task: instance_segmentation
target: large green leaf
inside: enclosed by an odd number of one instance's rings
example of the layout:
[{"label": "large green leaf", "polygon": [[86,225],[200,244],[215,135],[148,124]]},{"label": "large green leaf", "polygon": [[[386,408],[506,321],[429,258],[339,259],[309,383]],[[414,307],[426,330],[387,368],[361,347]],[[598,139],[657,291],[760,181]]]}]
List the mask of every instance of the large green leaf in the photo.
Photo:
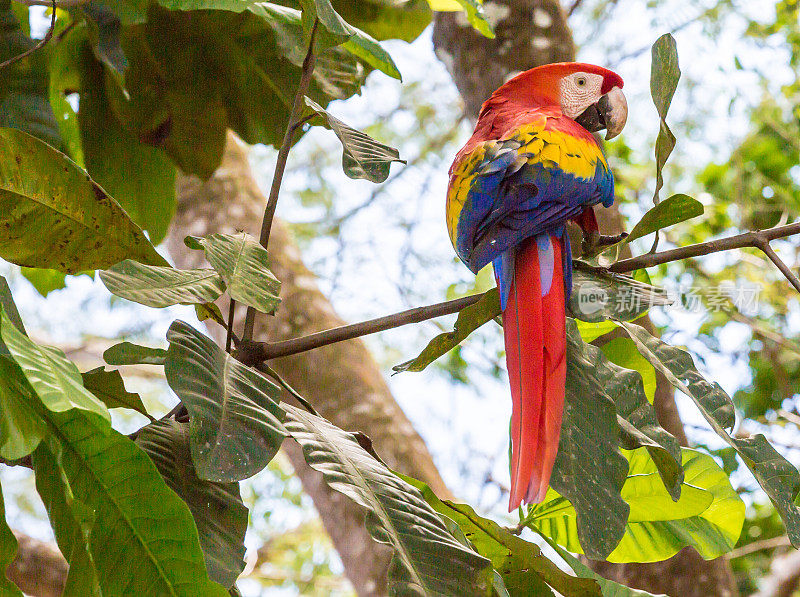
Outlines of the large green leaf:
[{"label": "large green leaf", "polygon": [[656,167],[656,175],[657,179],[654,195],[654,203],[658,203],[659,193],[663,185],[663,168],[676,143],[675,137],[669,128],[665,119],[681,74],[678,64],[677,45],[672,35],[668,33],[658,38],[652,47],[651,52],[652,63],[650,85],[651,95],[660,117],[660,125],[655,147]]},{"label": "large green leaf", "polygon": [[425,483],[403,475],[398,476],[419,490],[430,506],[439,514],[455,521],[478,552],[491,560],[493,566],[501,575],[505,585],[511,595],[553,595],[547,586],[551,586],[566,597],[575,597],[600,595],[599,588],[595,582],[579,580],[565,573],[543,555],[538,545],[524,540],[491,520],[477,515],[470,505],[440,500]]},{"label": "large green leaf", "polygon": [[69,566],[63,594],[69,596],[102,597],[96,566],[87,542],[96,518],[96,513],[73,493],[72,487],[55,455],[46,444],[41,444],[33,454],[33,467],[36,472],[36,489],[46,509],[57,543]]},{"label": "large green leaf", "polygon": [[[644,392],[649,402],[653,403],[656,386],[656,376],[654,367],[637,351],[634,343],[627,338],[618,337],[603,343],[600,347],[603,353],[611,362],[624,368],[638,372],[642,378]],[[581,337],[586,341],[582,333]]]},{"label": "large green leaf", "polygon": [[462,309],[458,315],[452,331],[440,334],[433,338],[417,357],[393,367],[394,372],[412,371],[416,372],[424,370],[429,364],[452,349],[459,344],[476,329],[501,314],[498,289],[494,288],[485,293],[479,301]]},{"label": "large green leaf", "polygon": [[[567,383],[568,395],[575,393],[596,392],[615,405],[620,436],[620,445],[628,449],[645,446],[653,459],[673,499],[678,499],[683,478],[680,449],[677,439],[659,425],[654,408],[647,398],[641,374],[624,364],[618,365],[608,358],[605,352],[590,344],[584,343],[573,327],[572,320],[568,320],[568,369],[574,369],[567,379],[576,383]],[[634,351],[636,346],[630,343],[627,347]]]},{"label": "large green leaf", "polygon": [[357,3],[350,0],[332,0],[332,4],[336,10],[347,22],[369,34],[379,40],[392,39],[399,39],[410,42],[416,39],[431,22],[432,12],[426,0],[361,0]]},{"label": "large green leaf", "polygon": [[226,284],[228,293],[231,298],[265,313],[273,313],[280,302],[278,295],[280,288],[280,282],[269,269],[269,255],[256,239],[243,231],[238,234],[213,234],[203,238],[187,237],[187,244],[192,248],[202,248],[210,264],[222,277]]},{"label": "large green leaf", "polygon": [[17,549],[17,542],[13,533],[6,522],[4,505],[2,493],[0,490],[0,592],[7,597],[22,597],[22,593],[6,576],[6,571],[8,567],[14,559]]},{"label": "large green leaf", "polygon": [[244,568],[244,539],[248,521],[248,511],[241,499],[238,483],[215,483],[198,479],[190,454],[188,430],[185,425],[169,420],[155,422],[143,428],[136,439],[136,443],[153,461],[169,487],[179,495],[191,510],[199,535],[210,577],[227,588],[231,587]]},{"label": "large green leaf", "polygon": [[[139,596],[226,596],[228,592],[208,578],[196,528],[187,505],[167,487],[151,460],[129,439],[110,428],[106,421],[74,409],[62,412],[50,412],[40,406],[40,415],[47,421],[50,432],[44,444],[58,462],[71,491],[86,507],[80,509],[96,513],[88,529],[84,528],[89,553],[97,569],[100,586],[104,595],[135,594]],[[54,471],[36,459],[33,467],[37,475],[53,475]],[[68,504],[72,515],[85,522],[85,512],[75,512],[75,502]],[[63,521],[57,518],[53,523],[56,529]]]},{"label": "large green leaf", "polygon": [[[35,52],[27,57],[3,68],[0,77],[0,127],[9,127],[22,130],[57,148],[61,147],[59,128],[49,101],[47,59],[43,52]],[[21,28],[10,3],[3,2],[0,6],[0,63],[31,49],[36,43]]]},{"label": "large green leaf", "polygon": [[5,157],[0,163],[0,257],[24,266],[50,268],[69,273],[107,267],[129,257],[150,264],[166,264],[141,231],[117,204],[69,158],[34,137],[14,129],[0,129],[0,153]]},{"label": "large green leaf", "polygon": [[687,220],[702,215],[704,211],[703,205],[695,199],[685,194],[676,194],[659,203],[647,212],[634,227],[624,241],[629,242],[661,229]]},{"label": "large green leaf", "polygon": [[628,320],[633,320],[645,314],[651,307],[672,303],[664,290],[626,275],[612,273],[603,268],[595,267],[579,261],[573,261],[573,287],[569,302],[569,310],[576,319],[592,323],[600,322],[610,318]]},{"label": "large green leaf", "polygon": [[98,367],[81,374],[84,387],[91,392],[109,408],[125,408],[134,410],[153,420],[147,411],[138,394],[129,392],[125,388],[123,379],[118,370],[107,370],[103,367]]},{"label": "large green leaf", "polygon": [[[124,128],[113,112],[106,92],[104,66],[95,58],[87,38],[79,49],[80,89],[80,109],[78,113],[85,167],[94,180],[99,184],[123,207],[134,222],[148,232],[151,242],[158,244],[165,236],[176,207],[175,192],[176,167],[163,151],[142,143],[132,132]],[[107,24],[100,32],[111,29]]]},{"label": "large green leaf", "polygon": [[342,144],[343,149],[342,166],[345,174],[351,178],[364,178],[377,183],[385,181],[389,174],[390,166],[392,162],[406,163],[399,158],[399,152],[395,149],[376,141],[366,134],[347,125],[330,114],[310,98],[305,97],[306,105],[318,116],[311,120],[312,124],[320,124],[332,130],[337,136]]},{"label": "large green leaf", "polygon": [[331,488],[347,496],[367,510],[367,528],[374,539],[391,547],[394,554],[389,572],[390,590],[393,594],[457,596],[487,595],[489,561],[456,540],[436,513],[425,501],[417,490],[398,477],[361,447],[355,436],[336,427],[326,420],[283,403],[287,416],[286,429],[302,447],[306,460],[313,469],[320,471]]},{"label": "large green leaf", "polygon": [[125,365],[145,364],[152,365],[163,365],[167,355],[167,350],[160,348],[156,348],[139,345],[128,342],[122,342],[108,348],[103,354],[103,358],[107,364],[116,366]]},{"label": "large green leaf", "polygon": [[161,308],[177,304],[201,304],[216,300],[225,291],[225,286],[219,274],[213,269],[199,269],[180,270],[169,267],[151,266],[130,260],[125,260],[106,270],[100,272],[100,278],[109,291],[119,297],[154,308]]},{"label": "large green leaf", "polygon": [[8,349],[13,359],[19,366],[25,378],[47,408],[52,411],[59,412],[77,408],[97,415],[110,422],[110,416],[105,406],[90,392],[83,387],[82,378],[76,366],[66,358],[62,351],[52,348],[36,344],[16,328],[2,310],[0,314],[0,336]]},{"label": "large green leaf", "polygon": [[[27,335],[21,318],[16,305],[14,302],[11,290],[5,277],[0,276],[0,304],[11,321],[16,326],[18,330]],[[8,354],[0,342],[0,353]]]},{"label": "large green leaf", "polygon": [[[667,559],[686,546],[693,546],[705,559],[713,559],[731,550],[738,539],[744,519],[745,504],[732,487],[726,474],[709,455],[687,449],[683,449],[683,462],[685,477],[679,501],[674,502],[663,486],[653,462],[646,451],[640,448],[627,454],[631,466],[621,494],[631,509],[623,538],[606,560],[613,562],[649,562]],[[525,522],[572,552],[582,553],[575,518],[575,511],[570,503],[551,489],[543,502],[530,509]]]},{"label": "large green leaf", "polygon": [[592,559],[603,560],[616,547],[624,532],[629,509],[620,494],[629,464],[619,451],[620,432],[615,406],[595,372],[599,349],[592,350],[580,338],[573,320],[567,318],[567,367],[566,390],[560,441],[550,483],[552,487],[571,501],[577,512],[577,532],[584,552]]},{"label": "large green leaf", "polygon": [[789,538],[794,546],[800,547],[800,512],[794,502],[800,490],[800,474],[795,467],[772,447],[763,435],[759,434],[748,438],[736,438],[731,436],[726,429],[732,428],[735,422],[734,408],[730,398],[717,383],[711,384],[699,374],[690,355],[681,349],[670,346],[635,324],[619,322],[637,346],[642,355],[677,389],[691,398],[713,430],[737,452],[771,500],[782,517]]},{"label": "large green leaf", "polygon": [[199,477],[210,481],[227,482],[247,478],[262,470],[276,454],[286,434],[283,424],[284,412],[278,405],[280,388],[256,371],[245,366],[220,349],[212,340],[180,321],[175,321],[166,334],[170,345],[164,367],[166,378],[171,388],[184,403],[190,415],[190,441],[192,458]]}]

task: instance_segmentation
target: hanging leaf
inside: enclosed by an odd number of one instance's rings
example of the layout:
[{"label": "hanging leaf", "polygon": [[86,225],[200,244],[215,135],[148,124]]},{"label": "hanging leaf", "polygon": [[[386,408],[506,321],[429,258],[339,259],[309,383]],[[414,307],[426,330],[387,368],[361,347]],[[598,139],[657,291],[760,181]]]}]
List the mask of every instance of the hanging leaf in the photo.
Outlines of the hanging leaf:
[{"label": "hanging leaf", "polygon": [[393,367],[393,371],[398,372],[409,371],[418,372],[423,370],[431,363],[458,345],[469,335],[478,328],[501,314],[498,289],[494,288],[485,293],[477,302],[462,309],[458,315],[452,331],[440,334],[433,338],[422,352],[415,358]]},{"label": "hanging leaf", "polygon": [[663,289],[637,280],[630,276],[612,273],[603,268],[595,267],[580,261],[574,261],[572,292],[568,304],[571,314],[577,319],[593,323],[599,322],[612,318],[630,321],[644,315],[652,306],[668,305],[672,302]]},{"label": "hanging leaf", "polygon": [[109,291],[119,297],[154,308],[161,308],[178,304],[201,304],[216,300],[225,291],[225,285],[219,274],[213,269],[196,269],[180,270],[168,267],[146,265],[130,260],[125,260],[100,273],[100,279]]},{"label": "hanging leaf", "polygon": [[417,490],[398,477],[364,450],[354,436],[336,427],[326,420],[286,404],[281,403],[287,414],[286,427],[292,437],[301,445],[308,465],[321,473],[331,488],[345,495],[367,510],[367,528],[375,540],[390,545],[394,555],[389,571],[389,591],[398,594],[415,594],[435,596],[461,595],[467,597],[487,594],[489,579],[489,561],[460,543],[449,532],[435,511],[431,509]]},{"label": "hanging leaf", "polygon": [[0,162],[0,257],[20,265],[55,269],[67,273],[108,267],[126,258],[133,258],[148,264],[165,265],[165,261],[120,207],[69,158],[35,138],[15,129],[0,129],[0,154],[6,157]]},{"label": "hanging leaf", "polygon": [[481,0],[428,0],[432,10],[437,11],[447,11],[449,12],[463,10],[466,14],[469,23],[479,32],[487,38],[495,38],[495,34],[491,25],[486,18],[481,4]]},{"label": "hanging leaf", "polygon": [[[16,305],[14,302],[11,290],[5,277],[0,276],[0,305],[3,309],[10,320],[17,328],[22,333],[27,335],[21,318]],[[2,352],[2,346],[0,343],[0,352]]]},{"label": "hanging leaf", "polygon": [[118,370],[107,370],[103,367],[98,367],[81,374],[84,387],[91,392],[109,408],[126,408],[136,411],[153,421],[153,417],[148,413],[138,394],[129,392],[125,388],[123,379]]},{"label": "hanging leaf", "polygon": [[19,459],[32,453],[43,437],[47,430],[30,406],[32,400],[37,400],[36,395],[17,364],[9,357],[0,354],[0,412],[4,415],[0,419],[0,456],[11,461]]},{"label": "hanging leaf", "polygon": [[619,428],[615,407],[598,377],[594,373],[597,354],[590,354],[588,346],[581,341],[573,320],[567,318],[567,367],[566,390],[560,441],[550,483],[552,487],[571,501],[577,511],[577,530],[584,553],[592,559],[603,560],[612,552],[623,535],[629,508],[619,495],[626,476],[628,463],[619,451]]},{"label": "hanging leaf", "polygon": [[190,248],[204,250],[207,259],[211,265],[222,277],[226,284],[228,293],[232,299],[252,307],[264,313],[273,313],[279,304],[280,282],[269,269],[269,255],[256,239],[243,232],[238,234],[213,234],[203,238],[190,236],[184,240]]},{"label": "hanging leaf", "polygon": [[307,96],[304,103],[317,115],[311,122],[331,129],[341,141],[343,149],[342,166],[346,175],[351,178],[362,178],[378,183],[385,181],[389,174],[391,162],[407,163],[399,158],[399,152],[395,149],[378,142],[366,134],[351,127],[334,117]]},{"label": "hanging leaf", "polygon": [[167,382],[185,405],[190,415],[189,436],[192,458],[199,477],[210,481],[227,482],[248,478],[263,469],[276,454],[286,434],[283,424],[284,412],[278,405],[280,388],[256,371],[247,367],[223,351],[209,338],[201,334],[182,321],[174,321],[167,333],[170,346],[164,366]]},{"label": "hanging leaf", "polygon": [[491,520],[477,515],[469,505],[439,499],[425,483],[403,475],[399,475],[402,479],[419,490],[429,505],[439,514],[455,521],[463,532],[479,553],[490,559],[495,570],[499,571],[510,595],[552,595],[548,585],[566,597],[585,597],[600,595],[599,586],[591,580],[583,581],[565,573],[543,555],[538,545],[524,540]]},{"label": "hanging leaf", "polygon": [[656,231],[702,215],[704,211],[703,205],[695,199],[685,194],[676,194],[661,202],[648,211],[634,227],[623,242],[627,243]]},{"label": "hanging leaf", "polygon": [[734,438],[725,430],[733,427],[735,420],[734,408],[731,399],[717,383],[711,384],[699,374],[690,355],[681,349],[670,346],[635,324],[618,322],[636,344],[641,354],[651,362],[658,372],[664,375],[671,385],[691,398],[713,430],[737,452],[772,501],[782,518],[792,545],[800,547],[800,512],[794,502],[800,490],[800,474],[797,469],[775,450],[762,434],[747,438]]},{"label": "hanging leaf", "polygon": [[167,350],[159,348],[154,348],[135,344],[128,342],[121,342],[107,349],[103,354],[103,358],[107,364],[116,366],[144,364],[153,365],[163,365],[167,354]]},{"label": "hanging leaf", "polygon": [[[641,448],[625,454],[629,460],[629,473],[622,490],[622,496],[631,508],[624,535],[619,544],[606,559],[611,562],[652,562],[667,559],[685,547],[692,546],[706,559],[713,559],[730,551],[738,539],[744,519],[745,508],[744,503],[732,487],[727,475],[709,455],[683,448],[682,454],[685,477],[679,500],[675,503],[665,489],[654,464],[646,451]],[[582,554],[575,518],[575,511],[570,503],[551,489],[543,502],[529,509],[525,522],[570,551]]]},{"label": "hanging leaf", "polygon": [[663,185],[663,168],[676,143],[675,137],[669,128],[665,119],[681,74],[678,63],[677,45],[673,36],[668,33],[658,38],[652,47],[651,52],[652,60],[650,86],[652,98],[660,117],[660,125],[655,147],[656,167],[656,174],[657,180],[654,195],[654,203],[659,204],[659,193]]},{"label": "hanging leaf", "polygon": [[66,279],[67,275],[62,272],[50,269],[21,267],[21,273],[26,280],[28,280],[37,292],[44,297],[48,296],[50,292],[62,289],[66,287]]},{"label": "hanging leaf", "polygon": [[227,588],[231,588],[244,568],[244,541],[248,520],[248,511],[242,501],[238,483],[217,483],[201,480],[197,475],[191,459],[187,426],[171,420],[161,420],[142,428],[135,442],[153,461],[167,484],[189,506],[196,524],[210,578]]}]

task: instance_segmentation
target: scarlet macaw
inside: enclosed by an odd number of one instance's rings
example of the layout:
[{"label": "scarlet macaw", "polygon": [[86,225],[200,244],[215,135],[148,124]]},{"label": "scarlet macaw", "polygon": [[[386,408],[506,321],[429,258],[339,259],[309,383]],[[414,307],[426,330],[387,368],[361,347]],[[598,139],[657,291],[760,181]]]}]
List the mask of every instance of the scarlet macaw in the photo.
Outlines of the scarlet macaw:
[{"label": "scarlet macaw", "polygon": [[507,364],[513,402],[511,426],[511,483],[509,512],[523,502],[541,502],[545,495],[558,448],[565,390],[566,367],[565,306],[571,290],[572,255],[564,224],[574,218],[588,235],[598,234],[592,205],[610,206],[614,199],[614,180],[602,151],[592,134],[606,128],[606,140],[620,134],[627,117],[627,104],[622,92],[623,80],[616,74],[601,67],[579,63],[558,63],[533,68],[507,81],[483,105],[473,134],[451,165],[446,211],[449,234],[458,255],[474,273],[492,261],[501,299]]}]

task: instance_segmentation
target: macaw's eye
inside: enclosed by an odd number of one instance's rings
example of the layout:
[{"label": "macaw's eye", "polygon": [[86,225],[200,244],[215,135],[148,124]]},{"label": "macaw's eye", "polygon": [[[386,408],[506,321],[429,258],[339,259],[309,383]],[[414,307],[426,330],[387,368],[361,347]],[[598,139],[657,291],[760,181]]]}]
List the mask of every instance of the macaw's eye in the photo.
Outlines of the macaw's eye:
[{"label": "macaw's eye", "polygon": [[581,77],[577,78],[576,82],[578,86],[582,87],[586,85],[587,81],[585,77]]}]

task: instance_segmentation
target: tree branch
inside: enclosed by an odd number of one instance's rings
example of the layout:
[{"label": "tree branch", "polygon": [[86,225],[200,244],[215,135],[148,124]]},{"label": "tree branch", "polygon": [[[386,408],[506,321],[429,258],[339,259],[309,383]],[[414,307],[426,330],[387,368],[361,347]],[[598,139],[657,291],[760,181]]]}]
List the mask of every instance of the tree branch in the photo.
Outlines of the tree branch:
[{"label": "tree branch", "polygon": [[37,44],[21,53],[1,63],[0,64],[0,70],[8,66],[25,58],[38,50],[48,43],[52,37],[54,32],[56,21],[56,0],[52,0],[52,2],[42,2],[43,5],[52,5],[52,11],[50,23],[47,31],[45,35]]},{"label": "tree branch", "polygon": [[[310,35],[308,49],[302,67],[302,74],[296,93],[283,140],[278,152],[271,188],[265,209],[260,232],[260,244],[266,249],[268,245],[270,233],[288,157],[296,131],[305,119],[301,120],[300,116],[302,109],[303,99],[309,87],[315,64],[314,44],[319,21],[315,18]],[[252,307],[247,307],[242,340],[246,342],[252,340],[256,310]]]},{"label": "tree branch", "polygon": [[[367,321],[352,324],[278,342],[241,342],[238,356],[245,364],[252,365],[271,359],[299,353],[335,343],[458,312],[464,308],[477,302],[484,295],[478,294],[428,306],[418,307]],[[649,253],[616,262],[607,269],[614,273],[625,273],[638,269],[729,250],[749,247],[758,248],[768,254],[774,251],[768,246],[769,241],[800,233],[800,222],[760,231],[753,231],[730,237],[656,253]],[[800,281],[775,254],[776,264],[800,292]]]}]

